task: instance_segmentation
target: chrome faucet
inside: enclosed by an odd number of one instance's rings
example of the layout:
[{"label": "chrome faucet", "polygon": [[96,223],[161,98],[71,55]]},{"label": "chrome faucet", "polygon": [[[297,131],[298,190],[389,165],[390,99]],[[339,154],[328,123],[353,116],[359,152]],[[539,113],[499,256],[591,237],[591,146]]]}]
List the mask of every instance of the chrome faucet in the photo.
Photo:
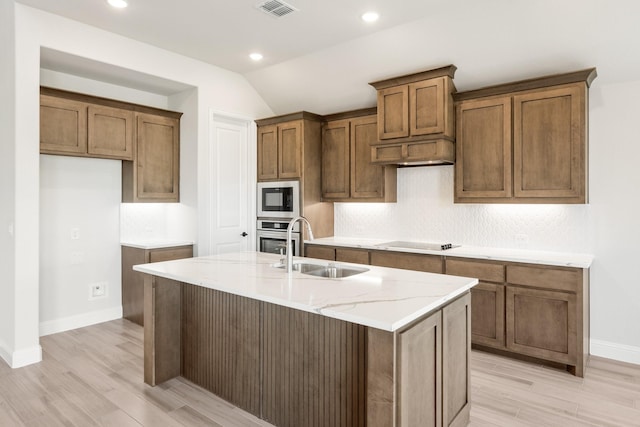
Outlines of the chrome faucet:
[{"label": "chrome faucet", "polygon": [[293,261],[292,238],[292,231],[296,222],[299,221],[306,223],[310,241],[314,239],[310,223],[304,216],[298,216],[291,220],[289,224],[287,229],[286,246],[286,265],[287,273],[291,273],[293,270]]}]

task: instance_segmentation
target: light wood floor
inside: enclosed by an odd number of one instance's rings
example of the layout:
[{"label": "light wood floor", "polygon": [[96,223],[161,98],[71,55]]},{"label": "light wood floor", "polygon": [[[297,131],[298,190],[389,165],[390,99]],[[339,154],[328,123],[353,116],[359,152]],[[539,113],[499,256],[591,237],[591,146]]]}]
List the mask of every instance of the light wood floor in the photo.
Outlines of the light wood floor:
[{"label": "light wood floor", "polygon": [[[15,370],[0,361],[0,426],[118,426],[194,426],[253,427],[270,425],[246,413],[183,379],[175,379],[155,388],[146,386],[142,380],[142,328],[126,320],[119,320],[45,337],[41,341],[44,359],[42,363]],[[614,362],[599,358],[592,358],[585,379],[580,379],[556,370],[475,351],[472,355],[472,397],[471,426],[640,426],[640,366]]]}]

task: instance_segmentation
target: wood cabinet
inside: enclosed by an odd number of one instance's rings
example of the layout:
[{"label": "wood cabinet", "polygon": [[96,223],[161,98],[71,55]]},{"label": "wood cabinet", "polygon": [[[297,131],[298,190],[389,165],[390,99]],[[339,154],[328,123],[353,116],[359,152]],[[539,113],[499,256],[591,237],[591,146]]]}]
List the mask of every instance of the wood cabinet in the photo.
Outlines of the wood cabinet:
[{"label": "wood cabinet", "polygon": [[336,261],[336,248],[332,247],[309,244],[304,245],[305,255],[303,256],[311,258],[324,259],[332,261]]},{"label": "wood cabinet", "polygon": [[90,103],[76,100],[41,94],[40,99],[40,152],[46,154],[107,158],[127,160],[133,160],[133,141],[134,113],[130,111]]},{"label": "wood cabinet", "polygon": [[560,365],[576,376],[583,376],[589,352],[589,269],[507,262],[380,250],[371,250],[354,247],[318,245],[305,245],[306,256],[331,260],[478,278],[479,282],[471,291],[471,315],[470,338],[475,348],[520,358],[529,358],[556,366]]},{"label": "wood cabinet", "polygon": [[261,127],[258,129],[258,181],[283,179],[281,180],[300,178],[302,173],[302,150],[303,138],[302,134],[303,124],[302,120],[296,120],[294,121]]},{"label": "wood cabinet", "polygon": [[371,251],[370,260],[371,258],[371,265],[428,272],[435,273],[443,273],[443,260],[442,256],[407,253],[388,251]]},{"label": "wood cabinet", "polygon": [[588,202],[587,183],[588,88],[596,75],[595,68],[582,71],[506,84],[483,89],[455,94],[457,114],[455,189],[455,203],[584,203]]},{"label": "wood cabinet", "polygon": [[189,258],[193,256],[193,245],[187,245],[150,249],[146,249],[124,245],[121,247],[122,277],[122,298],[123,318],[127,319],[144,327],[144,275],[132,269],[134,265],[172,260],[185,258]]},{"label": "wood cabinet", "polygon": [[[395,202],[397,198],[397,170],[395,166],[383,166],[371,163],[371,144],[376,142],[377,123],[375,114],[364,116],[334,120],[331,115],[327,117],[328,121],[323,127],[322,142],[322,196],[324,200],[347,202]],[[343,112],[340,116],[345,117]]]},{"label": "wood cabinet", "polygon": [[479,284],[472,288],[471,293],[472,319],[471,326],[472,342],[496,348],[505,348],[505,265],[498,263],[447,258],[445,264],[445,273],[458,276],[475,277],[479,279]]},{"label": "wood cabinet", "polygon": [[180,159],[179,136],[180,132],[179,119],[149,114],[138,114],[136,123],[137,145],[137,154],[135,162],[123,162],[122,174],[123,178],[123,202],[179,202],[179,174]]},{"label": "wood cabinet", "polygon": [[296,113],[256,120],[257,127],[257,167],[258,181],[299,180],[300,186],[300,212],[309,220],[315,237],[324,237],[333,236],[334,232],[333,202],[323,201],[321,191],[321,163],[322,159],[321,132],[324,117],[304,111]]},{"label": "wood cabinet", "polygon": [[182,113],[174,112],[103,98],[49,88],[41,87],[40,102],[40,152],[46,154],[101,158],[122,160],[122,202],[179,202],[180,117]]},{"label": "wood cabinet", "polygon": [[457,67],[449,66],[371,83],[377,90],[378,141],[372,148],[372,162],[380,164],[426,164],[453,163],[455,154],[454,149],[455,128],[454,123],[454,106],[452,94],[455,90],[452,80]]}]

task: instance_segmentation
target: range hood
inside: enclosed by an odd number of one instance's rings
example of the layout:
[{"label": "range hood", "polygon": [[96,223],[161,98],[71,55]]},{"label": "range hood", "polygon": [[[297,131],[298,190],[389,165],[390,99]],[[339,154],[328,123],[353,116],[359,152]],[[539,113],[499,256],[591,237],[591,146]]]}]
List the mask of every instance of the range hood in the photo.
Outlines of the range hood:
[{"label": "range hood", "polygon": [[372,158],[372,163],[382,165],[415,166],[423,166],[450,165],[455,163],[455,144],[453,140],[446,138],[417,141],[385,143],[372,144],[371,148]]}]

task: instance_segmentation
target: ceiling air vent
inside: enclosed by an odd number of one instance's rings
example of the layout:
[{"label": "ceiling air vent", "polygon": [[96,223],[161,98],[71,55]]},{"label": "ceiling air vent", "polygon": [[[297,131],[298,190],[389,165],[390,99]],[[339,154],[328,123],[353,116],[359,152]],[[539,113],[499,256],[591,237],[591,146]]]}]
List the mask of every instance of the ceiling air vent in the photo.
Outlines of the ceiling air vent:
[{"label": "ceiling air vent", "polygon": [[257,8],[262,11],[274,17],[279,18],[289,14],[298,10],[294,7],[284,2],[277,0],[268,0],[258,5]]}]

